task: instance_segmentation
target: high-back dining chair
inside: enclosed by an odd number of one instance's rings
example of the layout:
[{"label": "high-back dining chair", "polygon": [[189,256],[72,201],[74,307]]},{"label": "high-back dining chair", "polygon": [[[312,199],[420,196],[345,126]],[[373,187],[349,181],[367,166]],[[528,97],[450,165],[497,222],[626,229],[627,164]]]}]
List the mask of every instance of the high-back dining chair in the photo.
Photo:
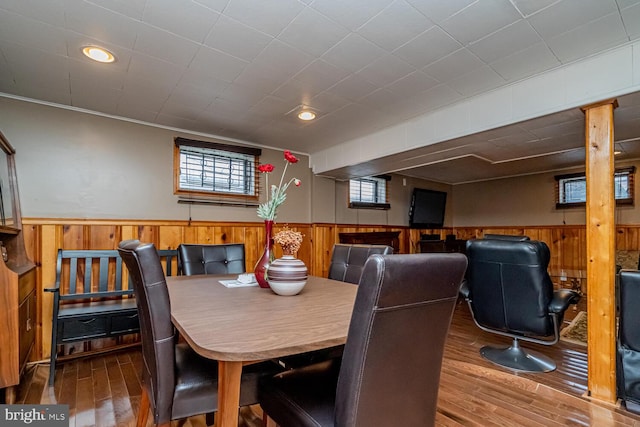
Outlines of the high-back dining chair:
[{"label": "high-back dining chair", "polygon": [[443,352],[458,293],[467,263],[466,257],[458,253],[434,253],[430,254],[409,254],[388,256],[374,255],[367,260],[358,288],[343,357],[288,371],[262,379],[259,388],[259,402],[266,414],[281,427],[332,426],[372,426],[381,427],[414,426],[428,427],[434,425]]},{"label": "high-back dining chair", "polygon": [[182,270],[182,274],[189,276],[193,275],[212,274],[240,274],[246,272],[245,261],[245,247],[243,243],[236,243],[234,244],[182,244],[178,246],[178,250],[179,264]]},{"label": "high-back dining chair", "polygon": [[377,254],[385,255],[394,253],[392,246],[382,245],[352,244],[335,244],[333,248],[332,257],[328,274],[328,278],[354,284],[358,284],[365,264],[370,255]]},{"label": "high-back dining chair", "polygon": [[[158,254],[153,244],[141,243],[137,240],[130,240],[119,243],[118,251],[126,265],[134,286],[142,339],[143,370],[142,374],[143,392],[136,426],[146,426],[149,410],[151,406],[155,425],[169,426],[170,421],[195,415],[215,412],[218,408],[218,391],[217,362],[201,357],[185,343],[178,343],[176,331],[171,322],[171,309],[167,285]],[[257,381],[261,375],[274,375],[276,365],[269,363],[259,363],[243,368],[240,403],[243,406],[257,403]]]}]

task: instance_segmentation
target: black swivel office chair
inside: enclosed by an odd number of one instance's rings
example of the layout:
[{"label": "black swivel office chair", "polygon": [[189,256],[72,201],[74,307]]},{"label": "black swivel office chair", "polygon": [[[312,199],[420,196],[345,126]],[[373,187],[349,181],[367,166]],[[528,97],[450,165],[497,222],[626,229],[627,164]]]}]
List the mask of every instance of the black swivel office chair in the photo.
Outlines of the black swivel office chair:
[{"label": "black swivel office chair", "polygon": [[467,263],[464,254],[373,255],[368,259],[361,278],[342,359],[333,359],[266,378],[260,382],[259,397],[261,408],[281,427],[336,426],[366,426],[385,427],[434,425],[443,352],[460,285]]},{"label": "black swivel office chair", "polygon": [[577,303],[581,297],[576,291],[564,289],[554,291],[552,282],[547,271],[550,255],[548,247],[544,242],[527,240],[493,239],[474,239],[467,242],[466,252],[469,262],[466,279],[461,288],[461,293],[467,301],[475,323],[483,330],[513,338],[512,346],[505,348],[497,348],[486,346],[481,349],[482,356],[494,363],[517,371],[532,372],[549,372],[556,368],[555,362],[542,354],[531,351],[527,352],[520,345],[520,340],[547,345],[552,345],[558,342],[564,314],[569,305]]}]

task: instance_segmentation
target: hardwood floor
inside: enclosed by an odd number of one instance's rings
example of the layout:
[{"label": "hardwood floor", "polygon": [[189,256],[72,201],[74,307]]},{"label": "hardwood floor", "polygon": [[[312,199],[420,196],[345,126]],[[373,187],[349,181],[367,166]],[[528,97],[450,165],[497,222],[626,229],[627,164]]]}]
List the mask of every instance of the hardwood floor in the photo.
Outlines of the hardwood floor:
[{"label": "hardwood floor", "polygon": [[[585,395],[587,387],[587,368],[586,347],[563,342],[552,347],[523,343],[523,347],[541,352],[553,358],[559,364],[556,371],[544,374],[522,374],[503,369],[483,359],[478,352],[486,344],[509,345],[510,339],[481,331],[473,323],[466,304],[462,301],[456,309],[445,351],[440,387],[436,426],[640,426],[640,416],[628,412],[622,407],[591,401]],[[53,388],[47,388],[48,364],[28,367],[17,391],[17,403],[64,403],[70,406],[70,426],[134,426],[140,402],[140,385],[139,374],[142,360],[139,348],[120,352],[69,361],[59,366]],[[256,427],[261,425],[261,412],[259,406],[241,409],[241,427]],[[206,426],[204,416],[190,418],[185,425],[196,427]],[[578,311],[569,311],[566,321],[570,320]]]}]

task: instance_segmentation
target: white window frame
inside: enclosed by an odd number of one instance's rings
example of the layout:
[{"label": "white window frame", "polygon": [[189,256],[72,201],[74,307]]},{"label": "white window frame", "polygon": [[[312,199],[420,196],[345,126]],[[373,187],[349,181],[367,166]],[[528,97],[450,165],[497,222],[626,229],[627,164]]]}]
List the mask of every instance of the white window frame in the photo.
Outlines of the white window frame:
[{"label": "white window frame", "polygon": [[[582,173],[559,175],[555,177],[556,183],[556,189],[555,193],[556,199],[556,208],[561,209],[565,208],[585,206],[586,202],[586,175]],[[634,205],[634,184],[635,166],[632,167],[616,169],[614,175],[614,186],[616,205]]]},{"label": "white window frame", "polygon": [[390,209],[390,205],[388,201],[388,182],[392,178],[385,176],[354,178],[349,181],[349,208],[362,209]]}]

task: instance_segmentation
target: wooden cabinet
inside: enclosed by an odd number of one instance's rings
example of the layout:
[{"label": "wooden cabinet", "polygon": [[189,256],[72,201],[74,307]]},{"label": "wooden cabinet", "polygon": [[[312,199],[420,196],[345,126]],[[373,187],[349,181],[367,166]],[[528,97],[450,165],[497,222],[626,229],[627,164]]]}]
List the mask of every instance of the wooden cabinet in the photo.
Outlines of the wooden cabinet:
[{"label": "wooden cabinet", "polygon": [[339,233],[339,239],[340,243],[351,244],[368,244],[387,245],[393,247],[395,254],[399,253],[399,231],[394,231],[392,232],[365,232],[343,233]]},{"label": "wooden cabinet", "polygon": [[13,403],[15,399],[14,386],[19,384],[22,371],[34,346],[36,325],[36,275],[35,264],[27,257],[22,231],[21,216],[14,159],[14,150],[0,132],[0,155],[5,155],[6,163],[0,158],[0,388],[5,390],[5,403]]}]

